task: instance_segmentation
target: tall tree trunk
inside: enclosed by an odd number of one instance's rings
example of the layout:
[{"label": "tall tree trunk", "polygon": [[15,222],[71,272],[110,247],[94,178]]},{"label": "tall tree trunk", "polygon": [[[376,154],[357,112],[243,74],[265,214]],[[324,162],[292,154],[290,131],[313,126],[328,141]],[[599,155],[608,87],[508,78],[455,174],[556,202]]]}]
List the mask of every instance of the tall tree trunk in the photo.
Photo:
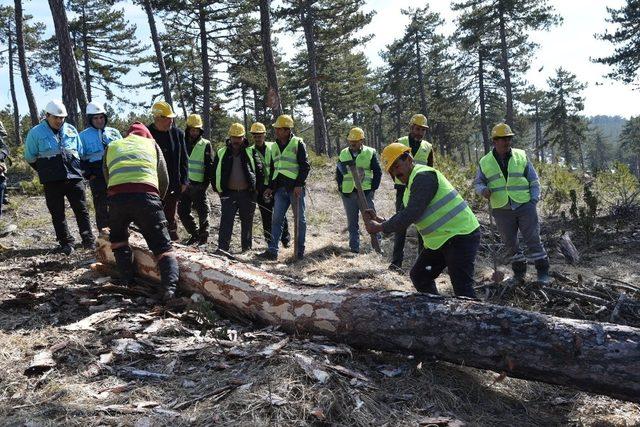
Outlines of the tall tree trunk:
[{"label": "tall tree trunk", "polygon": [[511,76],[508,58],[508,50],[506,38],[506,32],[505,19],[502,1],[499,1],[499,28],[501,52],[501,64],[504,76],[505,91],[506,99],[506,122],[509,126],[513,126],[514,117],[513,106],[513,102],[511,80]]},{"label": "tall tree trunk", "polygon": [[203,109],[202,113],[204,125],[204,137],[210,140],[211,136],[211,72],[210,70],[208,44],[206,25],[206,11],[204,5],[200,5],[198,12],[198,18],[201,47],[201,58],[203,77]]},{"label": "tall tree trunk", "polygon": [[396,93],[395,116],[395,129],[396,139],[400,137],[401,127],[401,119],[402,111],[400,95]]},{"label": "tall tree trunk", "polygon": [[88,30],[86,20],[85,4],[83,2],[82,7],[82,43],[83,57],[85,76],[85,86],[87,101],[92,102],[91,81],[90,62],[88,46]]},{"label": "tall tree trunk", "polygon": [[[9,60],[8,64],[9,68],[9,77],[10,91],[12,100],[13,112],[15,144],[18,146],[22,144],[20,136],[20,120],[15,86],[14,73],[14,44],[12,36],[11,28],[9,28],[8,35],[8,52]],[[10,27],[9,23],[6,24]]]},{"label": "tall tree trunk", "polygon": [[275,61],[271,43],[271,29],[270,8],[271,0],[259,0],[261,28],[261,38],[267,77],[267,103],[273,111],[274,116],[278,116],[282,114],[282,105],[280,95]]},{"label": "tall tree trunk", "polygon": [[416,33],[415,42],[416,64],[416,68],[417,72],[420,100],[421,113],[426,116],[428,115],[426,95],[424,81],[424,76],[421,57],[420,41],[418,36]]},{"label": "tall tree trunk", "polygon": [[242,83],[241,90],[242,105],[243,119],[243,124],[245,128],[245,130],[248,126],[247,110],[246,103],[246,86]]},{"label": "tall tree trunk", "polygon": [[[176,67],[175,66],[175,61],[172,56],[172,62],[174,65],[172,69],[171,69],[173,73],[176,80],[176,84],[178,91],[179,102],[182,110],[183,110],[183,116],[186,122],[188,112],[187,108],[183,90],[182,89],[181,79],[180,78]],[[192,112],[196,112],[195,110]]]},{"label": "tall tree trunk", "polygon": [[32,126],[36,126],[39,122],[39,117],[37,105],[30,83],[28,68],[26,61],[26,57],[24,44],[23,25],[22,2],[21,0],[15,0],[16,41],[18,53],[18,60],[24,89],[29,109],[30,118]]},{"label": "tall tree trunk", "polygon": [[539,161],[543,162],[542,145],[542,132],[540,120],[539,109],[539,99],[536,98],[535,103],[535,143],[536,157]]},{"label": "tall tree trunk", "polygon": [[484,83],[484,53],[481,45],[478,51],[478,76],[479,92],[480,114],[480,122],[483,141],[484,153],[487,154],[491,149],[491,144],[489,140],[486,113],[486,105]]},{"label": "tall tree trunk", "polygon": [[[86,95],[77,64],[77,62],[75,62],[76,66],[75,68],[76,84],[76,89],[78,97],[78,102],[80,109],[80,114],[79,121],[85,120],[86,107],[88,103]],[[77,124],[79,127],[80,123]],[[75,56],[73,60],[75,61]]]},{"label": "tall tree trunk", "polygon": [[164,99],[167,102],[171,105],[173,104],[169,83],[168,76],[163,55],[162,52],[160,40],[158,34],[154,16],[154,12],[151,4],[151,0],[142,0],[143,6],[147,15],[149,25],[157,61],[162,83]]},{"label": "tall tree trunk", "polygon": [[250,89],[252,89],[253,99],[253,106],[254,122],[257,121],[261,121],[260,112],[260,103],[258,100],[258,95],[255,86]]},{"label": "tall tree trunk", "polygon": [[307,44],[309,84],[314,124],[315,148],[316,154],[327,154],[328,137],[326,124],[320,96],[317,67],[317,56],[313,26],[314,20],[312,4],[313,0],[306,0],[301,10],[300,15],[301,22],[304,30],[306,45]]},{"label": "tall tree trunk", "polygon": [[68,111],[67,122],[77,126],[78,122],[78,72],[69,33],[69,29],[68,22],[63,0],[48,0],[55,28],[55,32],[58,43],[59,58],[62,84],[62,95],[63,101]]}]

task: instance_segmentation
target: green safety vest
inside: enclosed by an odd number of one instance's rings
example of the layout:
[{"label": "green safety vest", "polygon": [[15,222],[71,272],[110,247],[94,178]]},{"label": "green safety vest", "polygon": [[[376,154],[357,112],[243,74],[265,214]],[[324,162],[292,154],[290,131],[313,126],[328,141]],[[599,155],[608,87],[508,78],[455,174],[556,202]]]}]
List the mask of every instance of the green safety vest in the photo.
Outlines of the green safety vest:
[{"label": "green safety vest", "polygon": [[108,188],[121,184],[134,183],[143,183],[151,185],[157,189],[159,188],[159,183],[157,171],[157,167],[158,157],[156,149],[156,144],[154,140],[131,134],[125,138],[114,141],[109,144],[106,158],[109,177],[108,182]]},{"label": "green safety vest", "polygon": [[423,239],[424,247],[435,251],[453,236],[469,234],[479,227],[477,219],[464,200],[441,172],[431,167],[423,165],[415,165],[411,173],[403,197],[403,206],[407,207],[410,197],[410,190],[414,179],[419,173],[435,172],[438,180],[438,189],[435,195],[415,224],[418,231]]},{"label": "green safety vest", "polygon": [[[218,160],[215,173],[216,173],[215,178],[216,178],[215,183],[217,191],[220,193],[222,192],[222,184],[221,180],[222,162],[224,156],[227,150],[227,146],[226,146],[219,149],[217,154],[218,156]],[[248,156],[250,164],[251,169],[255,172],[255,162],[253,156],[253,151],[254,151],[252,147],[248,147],[244,149]]]},{"label": "green safety vest", "polygon": [[254,144],[252,147],[258,155],[263,164],[264,178],[264,186],[269,184],[270,173],[271,167],[270,165],[272,157],[272,148],[275,143],[273,142],[265,142],[265,155],[263,156],[261,152],[257,148]]},{"label": "green safety vest", "polygon": [[[430,154],[432,150],[432,146],[428,141],[422,140],[418,149],[414,157],[414,162],[418,165],[427,165],[428,159]],[[396,143],[397,142],[402,144],[410,148],[409,139],[408,135],[397,139]],[[398,178],[394,179],[394,184],[404,185]]]},{"label": "green safety vest", "polygon": [[282,152],[278,143],[273,143],[271,155],[274,163],[274,168],[273,179],[275,180],[278,175],[281,174],[293,180],[294,180],[298,177],[299,167],[297,160],[297,156],[298,144],[302,142],[302,138],[293,136]]},{"label": "green safety vest", "polygon": [[195,144],[189,157],[188,164],[188,176],[189,180],[202,183],[205,179],[204,172],[205,174],[205,163],[204,165],[206,147],[210,144],[209,140],[202,138]]},{"label": "green safety vest", "polygon": [[510,198],[518,203],[528,203],[531,199],[530,188],[530,184],[524,174],[528,161],[525,151],[520,149],[511,149],[512,153],[507,166],[508,175],[506,179],[494,155],[491,151],[480,159],[480,168],[487,180],[487,185],[491,192],[490,201],[491,208],[501,208],[508,204]]},{"label": "green safety vest", "polygon": [[[372,147],[363,146],[361,152],[355,157],[355,165],[361,178],[362,186],[363,191],[372,189],[373,173],[371,166],[371,162],[374,155],[375,157],[375,151]],[[346,171],[343,175],[341,190],[345,194],[353,192],[355,187],[355,183],[350,169],[345,164]],[[340,151],[339,162],[348,162],[353,160],[353,157],[348,147]]]}]

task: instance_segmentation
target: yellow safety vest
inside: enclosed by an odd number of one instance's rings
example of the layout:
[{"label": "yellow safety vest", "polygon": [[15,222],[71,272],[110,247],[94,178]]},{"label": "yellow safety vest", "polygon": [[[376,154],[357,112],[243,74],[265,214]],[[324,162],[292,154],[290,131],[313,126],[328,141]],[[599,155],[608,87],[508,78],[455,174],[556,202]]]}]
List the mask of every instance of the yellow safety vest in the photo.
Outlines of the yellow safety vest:
[{"label": "yellow safety vest", "polygon": [[278,143],[273,144],[271,153],[274,164],[274,170],[273,179],[275,180],[278,175],[281,174],[293,180],[294,180],[298,177],[299,167],[297,160],[297,156],[298,144],[302,142],[302,138],[293,136],[282,152]]},{"label": "yellow safety vest", "polygon": [[208,139],[201,138],[195,145],[189,157],[188,164],[188,176],[189,180],[202,183],[205,179],[204,172],[205,174],[205,163],[204,165],[206,147],[211,143]]},{"label": "yellow safety vest", "polygon": [[[220,193],[222,192],[221,174],[222,168],[222,161],[227,150],[227,145],[218,150],[218,160],[215,173],[216,173],[215,178],[216,178],[215,183],[217,191]],[[248,156],[250,164],[251,169],[255,172],[255,162],[253,156],[253,147],[248,147],[244,149]]]},{"label": "yellow safety vest", "polygon": [[[432,150],[432,146],[428,141],[422,140],[418,149],[414,157],[414,162],[419,165],[427,165],[428,159],[430,154]],[[405,135],[404,137],[398,138],[397,142],[402,144],[410,148],[409,137]],[[394,179],[394,184],[404,185],[398,178]]]},{"label": "yellow safety vest", "polygon": [[159,184],[157,170],[158,157],[156,149],[156,144],[154,140],[131,134],[125,138],[114,141],[109,144],[106,158],[109,177],[108,182],[108,188],[121,184],[134,183],[142,183],[151,185],[157,189],[159,188]]},{"label": "yellow safety vest", "polygon": [[511,149],[512,153],[507,166],[508,175],[506,179],[494,155],[491,151],[480,159],[480,168],[487,180],[487,185],[491,192],[490,203],[492,208],[501,208],[508,204],[510,198],[518,203],[528,203],[531,199],[530,188],[530,184],[524,174],[528,161],[525,151],[520,149]]},{"label": "yellow safety vest", "polygon": [[268,186],[270,175],[271,167],[270,165],[272,157],[272,148],[275,143],[273,142],[265,142],[265,155],[263,156],[261,152],[257,148],[254,144],[252,147],[258,155],[263,164],[264,178],[264,184]]},{"label": "yellow safety vest", "polygon": [[469,234],[479,227],[477,219],[464,200],[441,172],[431,167],[423,165],[415,165],[411,173],[403,197],[403,204],[406,209],[410,199],[410,191],[415,177],[422,173],[435,172],[438,180],[438,190],[416,223],[416,227],[423,239],[424,247],[433,250],[440,248],[444,243],[454,236]]},{"label": "yellow safety vest", "polygon": [[[373,174],[371,167],[371,162],[374,155],[375,157],[375,149],[363,145],[361,152],[355,157],[355,165],[361,178],[362,186],[363,190],[369,190],[372,188]],[[350,193],[354,191],[355,183],[350,169],[345,165],[346,170],[343,175],[342,184],[341,189],[342,193]],[[348,146],[340,152],[339,159],[340,162],[349,162],[354,160]]]}]

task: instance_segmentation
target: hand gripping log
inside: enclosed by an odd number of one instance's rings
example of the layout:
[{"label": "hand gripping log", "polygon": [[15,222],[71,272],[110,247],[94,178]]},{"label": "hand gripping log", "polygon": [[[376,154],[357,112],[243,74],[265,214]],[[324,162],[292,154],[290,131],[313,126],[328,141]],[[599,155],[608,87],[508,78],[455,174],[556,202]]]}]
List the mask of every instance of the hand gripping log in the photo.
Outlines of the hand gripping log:
[{"label": "hand gripping log", "polygon": [[[368,222],[367,216],[365,215],[365,211],[370,208],[367,201],[362,188],[362,182],[354,161],[352,159],[351,161],[343,162],[349,169],[354,181],[355,186],[357,191],[359,209],[362,216],[364,223]],[[382,251],[378,240],[375,234],[370,234],[371,238],[371,244],[374,249],[377,253],[382,253]]]}]

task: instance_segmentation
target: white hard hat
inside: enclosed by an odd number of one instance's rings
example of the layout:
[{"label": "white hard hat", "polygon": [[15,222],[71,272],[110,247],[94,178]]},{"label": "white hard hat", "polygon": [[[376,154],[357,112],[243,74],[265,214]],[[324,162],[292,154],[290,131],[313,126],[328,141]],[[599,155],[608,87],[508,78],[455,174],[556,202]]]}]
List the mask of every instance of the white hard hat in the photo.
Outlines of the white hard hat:
[{"label": "white hard hat", "polygon": [[54,116],[62,117],[66,117],[68,114],[67,115],[67,110],[65,106],[61,100],[52,100],[46,105],[45,110],[48,113]]},{"label": "white hard hat", "polygon": [[106,114],[106,110],[104,109],[103,105],[95,102],[91,102],[87,104],[86,110],[86,114],[89,115],[102,114]]}]

